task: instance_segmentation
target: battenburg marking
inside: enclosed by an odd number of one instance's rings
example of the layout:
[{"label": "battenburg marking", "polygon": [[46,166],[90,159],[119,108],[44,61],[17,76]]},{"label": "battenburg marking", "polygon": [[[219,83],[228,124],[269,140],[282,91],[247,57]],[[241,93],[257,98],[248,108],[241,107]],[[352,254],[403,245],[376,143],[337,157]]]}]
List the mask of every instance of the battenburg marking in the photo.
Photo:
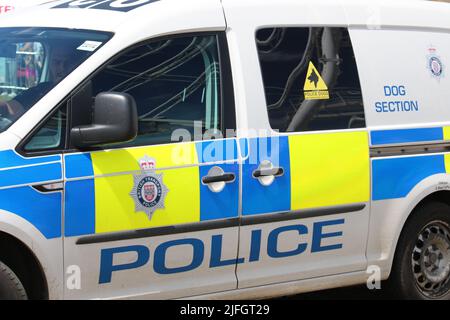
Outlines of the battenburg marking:
[{"label": "battenburg marking", "polygon": [[158,174],[154,171],[156,163],[155,160],[146,155],[138,161],[142,172],[133,176],[134,182],[133,188],[130,194],[135,203],[135,212],[145,212],[149,219],[151,220],[154,212],[158,209],[164,208],[164,201],[168,191],[168,188],[164,185],[162,173]]}]

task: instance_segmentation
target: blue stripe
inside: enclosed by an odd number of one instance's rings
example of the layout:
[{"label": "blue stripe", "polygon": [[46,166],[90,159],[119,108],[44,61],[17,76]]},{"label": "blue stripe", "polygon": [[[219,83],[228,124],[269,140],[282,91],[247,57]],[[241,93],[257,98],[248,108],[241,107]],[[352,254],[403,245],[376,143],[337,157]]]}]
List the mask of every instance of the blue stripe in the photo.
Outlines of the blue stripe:
[{"label": "blue stripe", "polygon": [[0,167],[1,169],[20,166],[32,165],[36,164],[49,162],[60,161],[61,159],[60,155],[41,157],[25,158],[19,155],[12,150],[6,150],[4,151],[0,151]]},{"label": "blue stripe", "polygon": [[[238,216],[239,190],[239,167],[237,163],[231,164],[222,164],[199,166],[200,192],[200,220],[203,221],[229,218]],[[220,162],[234,160],[238,159],[237,148],[237,144],[235,139],[220,139],[216,140],[204,141],[196,143],[196,148],[199,164],[205,163]],[[209,188],[201,183],[201,178],[208,175],[208,171],[214,166],[219,166],[226,172],[230,172],[235,174],[236,180],[231,183],[227,183],[224,189],[220,193],[215,193],[209,190]]]},{"label": "blue stripe", "polygon": [[[247,146],[248,146],[249,156],[245,161],[243,165],[243,182],[242,199],[243,215],[250,215],[290,210],[291,195],[290,180],[290,170],[288,137],[274,137],[270,138],[249,139]],[[284,170],[284,175],[276,178],[270,186],[262,186],[259,181],[252,176],[253,172],[263,160],[270,160],[275,167],[282,167]]]},{"label": "blue stripe", "polygon": [[443,155],[437,155],[433,156],[429,156],[411,157],[373,160],[372,165],[372,198],[374,201],[379,200],[392,199],[405,197],[419,182],[428,177],[435,174],[445,173],[445,164]]},{"label": "blue stripe", "polygon": [[85,154],[65,155],[65,174],[67,179],[73,178],[84,177],[90,177],[94,175],[90,153],[83,153]]},{"label": "blue stripe", "polygon": [[[239,190],[239,164],[226,164],[224,165],[216,165],[220,167],[227,173],[231,172],[235,174],[236,180],[231,183],[227,183],[222,191],[217,193],[210,191],[208,187],[202,184],[200,180],[200,220],[203,221],[209,220],[230,218],[238,216]],[[214,166],[202,166],[199,168],[200,172],[200,179],[203,177],[207,175],[209,170]]]},{"label": "blue stripe", "polygon": [[0,190],[0,208],[15,214],[25,219],[37,228],[47,239],[56,238],[61,236],[61,192],[43,194],[36,191],[32,188],[27,186],[23,187]]},{"label": "blue stripe", "polygon": [[235,160],[238,158],[237,151],[237,144],[235,139],[220,139],[216,140],[212,140],[199,142],[196,142],[196,147],[199,164],[206,163],[216,162],[220,161]]},{"label": "blue stripe", "polygon": [[409,143],[431,141],[439,141],[443,140],[443,129],[440,127],[436,128],[429,128],[407,129],[389,130],[385,130],[371,131],[370,135],[371,137],[371,145],[378,145],[400,143]]},{"label": "blue stripe", "polygon": [[65,186],[65,235],[69,237],[74,236],[91,234],[95,234],[95,192],[94,179],[83,180],[67,182]]},{"label": "blue stripe", "polygon": [[54,163],[52,164],[40,165],[0,171],[0,187],[5,187],[17,185],[28,184],[47,181],[62,180],[61,163]]}]

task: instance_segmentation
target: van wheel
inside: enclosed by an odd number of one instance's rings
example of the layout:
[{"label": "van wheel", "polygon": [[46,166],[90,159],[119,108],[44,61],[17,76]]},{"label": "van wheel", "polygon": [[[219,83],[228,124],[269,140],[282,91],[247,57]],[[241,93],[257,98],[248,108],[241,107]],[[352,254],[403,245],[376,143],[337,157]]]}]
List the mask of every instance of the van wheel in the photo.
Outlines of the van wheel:
[{"label": "van wheel", "polygon": [[390,281],[390,287],[393,292],[402,298],[407,299],[433,300],[434,299],[450,299],[450,206],[446,204],[438,202],[429,202],[417,208],[406,224],[399,240]]},{"label": "van wheel", "polygon": [[0,261],[0,300],[26,300],[27,296],[26,291],[20,280],[10,268]]}]

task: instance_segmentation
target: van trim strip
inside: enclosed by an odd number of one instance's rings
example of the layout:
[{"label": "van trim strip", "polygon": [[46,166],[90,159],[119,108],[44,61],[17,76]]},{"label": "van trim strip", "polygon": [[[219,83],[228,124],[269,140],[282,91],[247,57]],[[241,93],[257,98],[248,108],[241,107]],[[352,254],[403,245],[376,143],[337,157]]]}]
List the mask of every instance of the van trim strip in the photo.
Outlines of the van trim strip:
[{"label": "van trim strip", "polygon": [[366,203],[357,203],[355,204],[343,205],[323,208],[305,209],[301,210],[289,211],[279,213],[248,216],[242,217],[241,225],[246,226],[258,224],[263,224],[267,223],[278,222],[316,217],[347,213],[354,212],[362,211],[366,207]]},{"label": "van trim strip", "polygon": [[442,142],[438,143],[422,143],[394,145],[375,147],[370,147],[370,157],[373,158],[385,157],[394,156],[419,155],[424,154],[443,153],[450,152],[450,142]]},{"label": "van trim strip", "polygon": [[250,216],[239,218],[234,218],[219,220],[193,223],[171,226],[160,227],[103,234],[93,235],[81,237],[76,241],[76,245],[80,245],[118,241],[135,239],[158,236],[171,235],[175,234],[210,230],[234,227],[241,225],[244,226],[301,219],[323,216],[361,211],[366,207],[366,203],[359,203],[355,204],[345,205],[323,208],[289,211],[279,213]]},{"label": "van trim strip", "polygon": [[201,222],[160,227],[120,232],[116,232],[104,234],[93,235],[79,238],[76,242],[77,245],[91,244],[96,243],[108,242],[126,240],[150,237],[192,232],[234,227],[239,225],[239,218],[231,218],[222,220]]}]

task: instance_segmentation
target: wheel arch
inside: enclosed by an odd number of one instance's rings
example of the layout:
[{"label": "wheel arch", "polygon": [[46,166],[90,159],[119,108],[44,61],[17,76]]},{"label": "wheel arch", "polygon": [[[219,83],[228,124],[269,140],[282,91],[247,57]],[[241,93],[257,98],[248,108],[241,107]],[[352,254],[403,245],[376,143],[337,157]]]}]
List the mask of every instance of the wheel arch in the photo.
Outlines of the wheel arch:
[{"label": "wheel arch", "polygon": [[398,235],[394,252],[393,257],[394,260],[399,249],[398,244],[399,240],[407,225],[409,221],[415,217],[419,213],[417,209],[426,204],[432,202],[440,202],[446,204],[450,207],[450,190],[439,190],[433,192],[429,194],[418,202],[411,211],[404,222],[402,226],[401,230]]},{"label": "wheel arch", "polygon": [[8,266],[15,273],[22,283],[26,290],[29,299],[38,300],[49,299],[49,293],[46,276],[42,266],[35,254],[31,250],[31,249],[18,239],[7,233],[0,231],[0,246],[2,249],[0,253],[0,260]]},{"label": "wheel arch", "polygon": [[413,216],[417,210],[416,209],[425,203],[432,201],[437,201],[445,203],[450,206],[450,175],[442,174],[437,174],[424,179],[417,184],[404,198],[392,199],[385,201],[372,201],[371,206],[371,214],[367,252],[368,266],[373,265],[379,266],[382,271],[382,278],[387,279],[390,275],[395,255],[398,249],[398,243],[401,235],[407,223]]},{"label": "wheel arch", "polygon": [[[392,294],[409,299],[448,299],[450,296],[448,278],[448,266],[442,265],[447,260],[444,256],[446,249],[441,249],[448,245],[450,218],[450,190],[437,190],[420,200],[408,216],[399,234],[393,256],[389,279],[386,285]],[[431,259],[430,252],[437,252]],[[428,265],[423,263],[428,260]]]},{"label": "wheel arch", "polygon": [[[62,238],[46,239],[41,232],[30,223],[19,216],[7,211],[0,210],[0,249],[0,260],[5,259],[4,263],[14,271],[21,280],[26,288],[29,298],[34,299],[61,299],[63,296],[63,259]],[[28,266],[25,269],[19,265]]]}]

